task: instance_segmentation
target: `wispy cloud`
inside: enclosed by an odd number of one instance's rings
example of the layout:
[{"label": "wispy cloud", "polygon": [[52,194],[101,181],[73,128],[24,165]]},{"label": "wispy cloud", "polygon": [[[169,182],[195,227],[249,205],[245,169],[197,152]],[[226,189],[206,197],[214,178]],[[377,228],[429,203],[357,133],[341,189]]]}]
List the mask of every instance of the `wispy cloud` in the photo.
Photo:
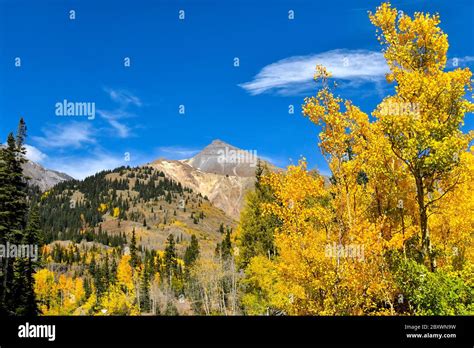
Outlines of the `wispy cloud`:
[{"label": "wispy cloud", "polygon": [[26,154],[26,158],[31,161],[38,163],[40,163],[46,159],[47,157],[47,155],[39,150],[39,149],[31,145],[25,144]]},{"label": "wispy cloud", "polygon": [[250,81],[239,85],[252,95],[256,95],[268,92],[272,92],[282,95],[297,95],[307,90],[311,87],[316,65],[323,65],[331,72],[334,78],[345,81],[354,86],[364,83],[369,82],[375,83],[383,80],[385,75],[389,70],[382,53],[365,50],[347,50],[339,49],[316,54],[303,56],[295,56],[283,59],[262,68],[260,72]]},{"label": "wispy cloud", "polygon": [[169,146],[165,147],[161,147],[157,148],[157,156],[160,157],[164,157],[170,159],[175,159],[177,160],[182,159],[186,159],[191,157],[198,153],[201,149],[192,148],[177,146]]},{"label": "wispy cloud", "polygon": [[140,98],[125,90],[121,90],[109,88],[104,88],[104,90],[114,102],[118,104],[118,108],[111,110],[97,110],[97,113],[104,119],[105,119],[112,128],[113,134],[118,136],[120,138],[127,138],[133,135],[132,129],[122,120],[136,115],[128,109],[131,107],[142,107],[143,104]]},{"label": "wispy cloud", "polygon": [[120,122],[121,119],[126,118],[131,116],[131,114],[126,112],[122,110],[109,111],[105,110],[97,110],[97,112],[100,116],[106,120],[113,129],[115,134],[120,138],[127,138],[133,133],[130,127],[124,123]]},{"label": "wispy cloud", "polygon": [[44,137],[36,136],[31,137],[35,143],[41,147],[48,148],[80,148],[84,144],[91,144],[96,142],[94,136],[94,131],[90,123],[86,122],[72,122],[65,124],[60,124],[47,128],[43,128]]},{"label": "wispy cloud", "polygon": [[50,158],[45,162],[46,167],[58,171],[63,172],[77,179],[83,179],[88,176],[92,175],[103,170],[112,169],[116,168],[122,165],[127,165],[123,156],[115,155],[95,150],[95,152],[86,156],[65,156]]},{"label": "wispy cloud", "polygon": [[104,89],[109,95],[112,100],[116,102],[123,107],[127,107],[129,105],[134,105],[140,107],[142,106],[142,103],[140,99],[136,96],[129,92],[125,90],[121,90],[108,88],[104,88]]}]

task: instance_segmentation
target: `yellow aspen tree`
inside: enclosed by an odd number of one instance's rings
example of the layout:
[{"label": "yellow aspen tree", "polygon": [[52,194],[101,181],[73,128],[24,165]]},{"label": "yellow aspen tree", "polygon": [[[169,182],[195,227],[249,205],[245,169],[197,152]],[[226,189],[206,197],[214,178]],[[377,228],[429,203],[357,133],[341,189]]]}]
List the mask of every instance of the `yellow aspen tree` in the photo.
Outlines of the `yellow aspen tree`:
[{"label": "yellow aspen tree", "polygon": [[138,308],[137,303],[133,270],[130,264],[130,255],[123,255],[117,267],[117,282],[109,288],[107,292],[103,297],[100,304],[102,308],[97,315],[139,315],[140,312]]},{"label": "yellow aspen tree", "polygon": [[436,270],[436,260],[433,252],[428,221],[431,207],[436,201],[442,198],[458,184],[457,179],[448,187],[441,187],[440,182],[453,173],[453,169],[458,166],[460,153],[466,151],[472,136],[462,132],[460,128],[463,124],[465,114],[474,111],[474,104],[465,98],[466,91],[472,90],[471,79],[472,73],[468,68],[446,71],[448,43],[447,36],[439,27],[440,21],[439,15],[433,15],[416,12],[413,17],[404,14],[400,15],[389,3],[383,3],[369,19],[380,30],[378,38],[384,49],[384,56],[390,69],[386,81],[395,82],[395,94],[385,98],[373,114],[380,124],[384,135],[388,138],[393,152],[407,167],[415,184],[421,242],[421,251],[424,259],[427,260],[432,270]]},{"label": "yellow aspen tree", "polygon": [[[304,162],[297,166],[290,166],[286,173],[272,173],[262,180],[271,187],[275,195],[275,202],[264,204],[263,208],[266,213],[276,215],[282,222],[282,226],[275,230],[275,242],[279,254],[272,262],[273,273],[264,273],[254,262],[263,260],[252,260],[248,269],[249,281],[256,283],[265,290],[267,303],[294,315],[343,315],[380,314],[393,313],[393,303],[394,290],[388,270],[384,265],[384,255],[387,250],[400,248],[403,240],[385,240],[381,234],[381,225],[361,218],[343,235],[339,234],[339,225],[336,221],[337,210],[333,209],[331,192],[325,188],[323,179],[307,172]],[[267,274],[273,274],[271,282]],[[252,298],[245,298],[249,301],[256,300]],[[340,250],[343,245],[346,250]]]}]

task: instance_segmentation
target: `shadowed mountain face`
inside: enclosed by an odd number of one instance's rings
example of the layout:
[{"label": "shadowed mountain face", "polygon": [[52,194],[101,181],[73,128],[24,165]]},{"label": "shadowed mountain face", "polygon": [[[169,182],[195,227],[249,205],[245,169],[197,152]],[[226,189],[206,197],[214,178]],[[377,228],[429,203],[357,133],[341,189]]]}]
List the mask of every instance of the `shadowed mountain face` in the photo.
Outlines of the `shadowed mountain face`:
[{"label": "shadowed mountain face", "polygon": [[29,160],[23,164],[23,171],[25,176],[28,177],[28,183],[33,186],[38,186],[41,191],[46,191],[57,184],[64,181],[73,179],[72,177],[64,173],[52,170],[46,169],[40,165]]},{"label": "shadowed mountain face", "polygon": [[[244,203],[244,198],[247,191],[253,188],[255,181],[255,171],[258,159],[255,152],[251,151],[245,151],[228,144],[220,140],[215,140],[195,156],[189,159],[179,161],[173,160],[159,159],[147,165],[162,171],[169,177],[198,192],[207,197],[217,207],[221,209],[228,215],[235,219],[239,218],[240,211]],[[272,164],[266,163],[271,168],[275,168]]]}]

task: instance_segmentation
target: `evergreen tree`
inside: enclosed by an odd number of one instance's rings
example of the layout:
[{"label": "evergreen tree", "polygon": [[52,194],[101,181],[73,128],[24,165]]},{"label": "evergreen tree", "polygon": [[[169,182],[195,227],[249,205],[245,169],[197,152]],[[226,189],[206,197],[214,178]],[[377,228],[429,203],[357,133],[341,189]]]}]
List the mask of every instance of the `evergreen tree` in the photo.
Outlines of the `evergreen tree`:
[{"label": "evergreen tree", "polygon": [[132,236],[130,246],[130,256],[131,256],[130,260],[130,264],[134,270],[139,264],[139,260],[137,250],[136,239],[135,232],[135,228],[133,228],[132,232]]},{"label": "evergreen tree", "polygon": [[[26,218],[28,209],[26,198],[27,192],[27,186],[25,178],[23,175],[22,164],[26,161],[24,157],[26,151],[23,145],[26,134],[26,127],[22,118],[19,124],[16,139],[11,132],[7,139],[7,145],[0,148],[0,244],[21,244],[25,239]],[[29,300],[29,289],[22,288],[21,285],[25,280],[24,270],[29,269],[34,269],[25,264],[13,262],[11,258],[2,258],[0,261],[0,314],[15,314],[20,307],[20,311],[30,311],[24,306]]]},{"label": "evergreen tree", "polygon": [[258,160],[256,171],[256,176],[255,191],[248,193],[246,199],[246,205],[241,214],[239,233],[237,236],[237,242],[239,249],[239,255],[238,259],[239,267],[245,268],[252,258],[259,255],[263,255],[267,257],[275,254],[273,235],[275,228],[281,224],[276,217],[272,215],[263,215],[261,207],[262,203],[269,203],[273,201],[273,194],[269,187],[262,184],[262,177],[268,172],[268,168]]},{"label": "evergreen tree", "polygon": [[147,268],[146,268],[148,273],[147,274],[150,280],[152,278],[155,270],[155,252],[156,251],[152,250],[149,255],[147,259]]},{"label": "evergreen tree", "polygon": [[91,296],[92,291],[89,279],[88,277],[84,277],[83,286],[84,286],[85,298],[89,298],[90,294]]},{"label": "evergreen tree", "polygon": [[171,278],[176,271],[177,267],[177,258],[175,242],[173,234],[170,234],[167,239],[167,243],[164,254],[164,267],[165,275],[169,278],[171,283]]},{"label": "evergreen tree", "polygon": [[110,282],[111,284],[115,284],[117,277],[117,263],[115,257],[113,257],[112,260],[112,262],[110,270]]},{"label": "evergreen tree", "polygon": [[141,312],[149,312],[151,308],[150,298],[149,285],[149,279],[148,274],[144,267],[141,274],[140,285],[140,306]]},{"label": "evergreen tree", "polygon": [[103,267],[102,272],[104,287],[107,288],[111,282],[111,275],[110,275],[109,258],[107,252],[105,255],[105,259]]},{"label": "evergreen tree", "polygon": [[98,265],[94,274],[93,275],[94,283],[96,290],[97,297],[100,298],[105,291],[106,289],[106,287],[104,283],[103,273],[103,269]]},{"label": "evergreen tree", "polygon": [[224,239],[221,244],[221,253],[222,259],[226,260],[227,259],[232,255],[232,251],[231,236],[230,231],[227,231]]},{"label": "evergreen tree", "polygon": [[[39,260],[31,258],[18,259],[18,262],[24,264],[19,267],[23,270],[18,276],[20,286],[19,289],[18,299],[22,301],[17,308],[17,314],[22,315],[35,315],[39,313],[34,291],[34,278],[35,268],[39,266]],[[39,249],[42,243],[42,233],[40,227],[39,212],[38,207],[35,203],[30,209],[28,220],[23,243],[32,247],[37,248],[39,254]]]},{"label": "evergreen tree", "polygon": [[94,275],[96,270],[96,263],[94,255],[92,255],[91,262],[89,264],[89,273],[92,275]]},{"label": "evergreen tree", "polygon": [[198,240],[195,235],[192,235],[190,244],[186,249],[184,256],[184,260],[185,264],[187,267],[192,266],[199,256],[200,251],[199,246]]}]

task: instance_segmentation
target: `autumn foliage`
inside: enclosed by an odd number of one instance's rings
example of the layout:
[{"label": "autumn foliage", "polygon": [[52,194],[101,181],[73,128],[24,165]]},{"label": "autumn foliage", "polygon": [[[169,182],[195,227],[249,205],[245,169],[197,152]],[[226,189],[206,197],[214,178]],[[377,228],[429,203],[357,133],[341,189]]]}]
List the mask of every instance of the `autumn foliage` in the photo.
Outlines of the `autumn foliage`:
[{"label": "autumn foliage", "polygon": [[474,228],[473,199],[474,149],[469,147],[472,136],[461,131],[465,114],[474,111],[474,105],[465,97],[471,90],[471,72],[468,68],[446,71],[448,40],[439,26],[440,16],[418,13],[411,17],[397,12],[390,4],[384,2],[369,19],[378,29],[378,35],[389,70],[387,81],[394,84],[394,94],[384,98],[370,116],[350,101],[335,95],[330,85],[331,74],[322,66],[317,66],[315,78],[321,88],[314,97],[306,98],[303,107],[303,115],[320,128],[319,146],[328,163],[332,175],[327,183],[319,174],[307,170],[304,158],[298,165],[290,166],[285,173],[270,173],[261,180],[273,194],[272,202],[262,202],[263,216],[273,215],[282,223],[273,230],[277,252],[276,256],[254,255],[246,269],[243,304],[248,314],[267,314],[278,310],[291,315],[364,315],[431,314],[446,315],[474,313],[473,299],[473,245],[472,232]]}]

